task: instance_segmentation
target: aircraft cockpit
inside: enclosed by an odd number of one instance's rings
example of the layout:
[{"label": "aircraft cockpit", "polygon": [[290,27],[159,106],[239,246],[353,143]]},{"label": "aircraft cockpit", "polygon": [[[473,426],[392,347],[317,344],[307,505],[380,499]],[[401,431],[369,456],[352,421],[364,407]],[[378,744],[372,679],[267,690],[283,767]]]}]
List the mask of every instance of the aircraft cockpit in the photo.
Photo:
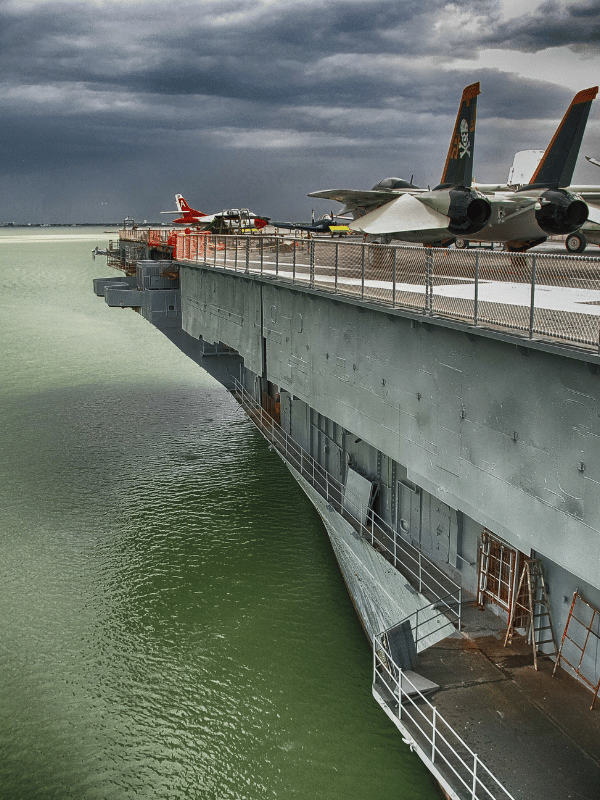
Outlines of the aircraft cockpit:
[{"label": "aircraft cockpit", "polygon": [[392,191],[400,189],[413,189],[418,188],[410,182],[397,177],[389,177],[384,179],[374,186],[372,188],[373,191],[383,190]]}]

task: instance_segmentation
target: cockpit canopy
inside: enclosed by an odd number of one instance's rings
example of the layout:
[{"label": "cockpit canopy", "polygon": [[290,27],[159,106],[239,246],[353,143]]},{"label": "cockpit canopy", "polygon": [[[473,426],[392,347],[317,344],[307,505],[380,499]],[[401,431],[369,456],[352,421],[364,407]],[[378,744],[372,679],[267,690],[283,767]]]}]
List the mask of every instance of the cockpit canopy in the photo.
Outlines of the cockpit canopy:
[{"label": "cockpit canopy", "polygon": [[374,186],[372,188],[373,191],[381,190],[394,191],[392,190],[418,188],[411,183],[403,179],[396,177],[389,177],[384,179]]}]

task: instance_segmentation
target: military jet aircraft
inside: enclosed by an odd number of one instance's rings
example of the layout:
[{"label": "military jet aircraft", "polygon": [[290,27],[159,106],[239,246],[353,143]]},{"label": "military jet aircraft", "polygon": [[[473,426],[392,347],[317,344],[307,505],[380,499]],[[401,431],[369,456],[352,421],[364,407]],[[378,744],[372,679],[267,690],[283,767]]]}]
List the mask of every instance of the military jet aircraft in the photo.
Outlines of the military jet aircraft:
[{"label": "military jet aircraft", "polygon": [[[565,247],[569,253],[579,253],[583,251],[588,243],[600,244],[600,223],[593,221],[599,218],[600,212],[596,204],[600,201],[600,186],[570,186],[570,191],[575,191],[588,203],[588,220],[576,231],[566,236]],[[507,184],[494,185],[490,188],[485,185],[475,184],[480,190],[500,191],[515,191],[523,186],[531,183],[533,177],[544,154],[542,150],[529,150],[516,152],[508,175]],[[462,249],[469,245],[469,239],[457,238],[454,247]],[[600,162],[586,155],[587,160],[600,167]]]},{"label": "military jet aircraft", "polygon": [[271,222],[272,227],[293,230],[298,230],[311,233],[336,235],[341,236],[350,233],[348,226],[349,219],[339,218],[332,214],[328,215],[326,214],[318,220],[312,223]]},{"label": "military jet aircraft", "polygon": [[433,190],[424,190],[398,179],[385,179],[370,192],[335,190],[310,193],[311,197],[324,197],[346,203],[344,211],[351,211],[355,217],[349,228],[386,241],[394,239],[431,245],[447,245],[458,237],[482,242],[504,242],[506,249],[521,252],[544,241],[548,235],[569,234],[579,229],[588,218],[589,210],[587,204],[577,193],[580,187],[569,187],[592,101],[599,91],[597,86],[578,93],[571,103],[529,184],[522,187],[509,187],[505,184],[492,185],[472,184],[473,151],[477,96],[480,92],[478,82],[464,90],[440,185]]},{"label": "military jet aircraft", "polygon": [[355,220],[348,226],[353,230],[390,240],[395,239],[438,245],[450,244],[456,236],[468,236],[484,227],[491,216],[491,208],[481,193],[471,187],[477,98],[480,93],[480,82],[466,86],[463,92],[440,184],[432,190],[423,189],[406,180],[394,177],[383,179],[369,191],[339,189],[311,192],[308,196],[335,200],[346,205],[340,214],[351,213]]},{"label": "military jet aircraft", "polygon": [[[565,242],[565,246],[568,252],[573,253],[579,253],[583,252],[588,244],[600,245],[600,220],[597,219],[598,213],[598,209],[589,203],[596,201],[596,203],[600,202],[600,193],[594,196],[593,189],[600,190],[600,187],[584,187],[579,187],[582,195],[588,202],[590,213],[588,220],[579,230],[566,237]],[[592,157],[587,156],[585,157],[590,163],[600,167],[600,161]]]},{"label": "military jet aircraft", "polygon": [[268,223],[268,218],[261,217],[245,209],[231,209],[213,214],[206,214],[192,208],[181,194],[176,194],[175,198],[177,207],[176,211],[159,212],[165,214],[181,214],[181,217],[173,220],[173,224],[181,224],[193,226],[195,230],[220,230],[228,228],[237,229],[255,228],[260,229],[265,227]]}]

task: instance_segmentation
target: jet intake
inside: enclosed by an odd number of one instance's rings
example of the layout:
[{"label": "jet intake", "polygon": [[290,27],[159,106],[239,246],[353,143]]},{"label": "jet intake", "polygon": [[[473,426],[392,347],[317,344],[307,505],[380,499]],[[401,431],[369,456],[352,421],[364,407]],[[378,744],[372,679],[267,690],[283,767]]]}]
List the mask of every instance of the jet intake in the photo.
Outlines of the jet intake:
[{"label": "jet intake", "polygon": [[545,190],[539,199],[539,209],[536,205],[535,215],[537,223],[541,230],[550,235],[563,235],[572,233],[579,229],[586,221],[588,217],[588,208],[586,203],[571,193],[563,189]]},{"label": "jet intake", "polygon": [[489,222],[491,215],[491,207],[489,202],[477,192],[471,189],[459,188],[450,190],[450,202],[447,213],[450,218],[450,223],[448,227],[449,232],[455,235],[466,236],[479,232]]}]

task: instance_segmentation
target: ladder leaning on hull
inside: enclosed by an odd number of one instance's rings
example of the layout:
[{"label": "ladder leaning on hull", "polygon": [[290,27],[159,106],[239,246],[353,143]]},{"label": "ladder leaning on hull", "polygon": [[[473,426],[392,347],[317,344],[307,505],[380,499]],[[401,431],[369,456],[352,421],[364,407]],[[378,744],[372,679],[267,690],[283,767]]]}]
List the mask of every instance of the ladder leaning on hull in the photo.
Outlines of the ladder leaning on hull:
[{"label": "ladder leaning on hull", "polygon": [[[583,665],[586,649],[592,639],[592,649],[597,649],[600,638],[598,619],[600,615],[599,609],[586,602],[577,589],[573,594],[573,598],[562,640],[552,675],[554,676],[562,659],[575,673],[593,692],[593,699],[589,710],[593,710],[600,688],[600,677],[596,672],[592,678],[583,674]],[[580,656],[577,663],[571,663],[562,652],[566,641],[568,641],[575,652],[579,651]],[[587,621],[582,618],[586,608],[588,616]],[[571,625],[575,625],[575,630],[569,635]],[[576,613],[576,606],[578,600],[580,612]]]},{"label": "ladder leaning on hull", "polygon": [[[541,657],[557,656],[558,652],[551,617],[547,593],[541,561],[537,559],[527,559],[524,564],[517,590],[514,594],[504,643],[505,647],[511,643],[516,630],[515,618],[520,616],[525,618],[526,636],[528,641],[532,646],[535,670],[538,670],[538,652]],[[540,648],[548,643],[553,645],[552,651],[545,651]],[[549,639],[541,636],[548,636],[549,631]]]}]

